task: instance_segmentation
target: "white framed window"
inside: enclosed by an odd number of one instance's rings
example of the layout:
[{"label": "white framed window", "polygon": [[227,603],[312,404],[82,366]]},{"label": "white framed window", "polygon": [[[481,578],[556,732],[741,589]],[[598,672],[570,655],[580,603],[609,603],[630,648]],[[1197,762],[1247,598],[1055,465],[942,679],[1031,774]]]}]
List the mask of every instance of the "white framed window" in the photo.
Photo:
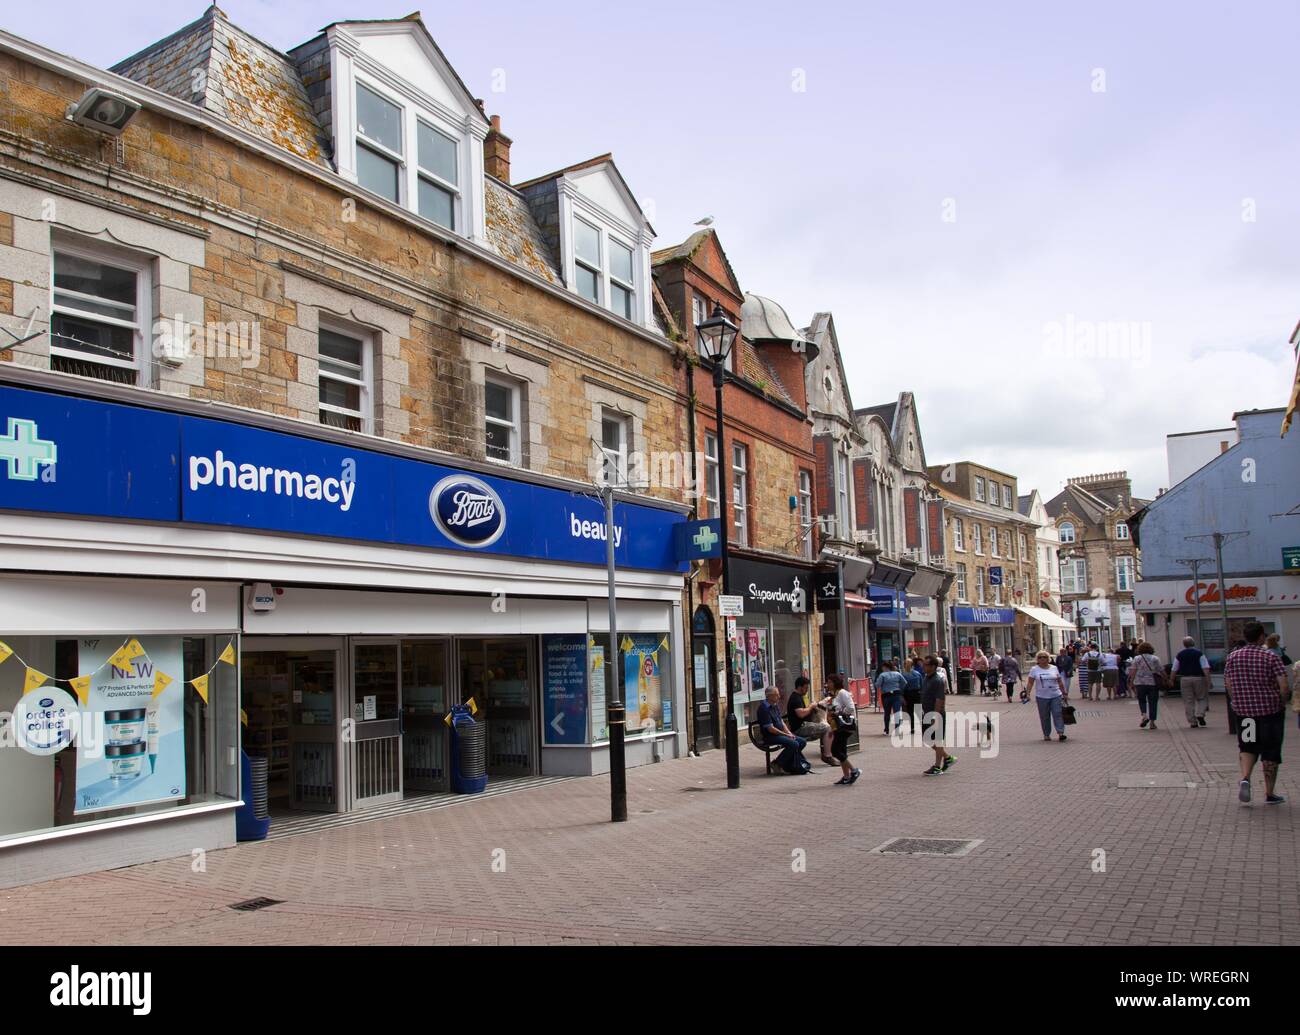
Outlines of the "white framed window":
[{"label": "white framed window", "polygon": [[422,119],[417,119],[417,133],[418,141],[417,210],[421,216],[450,230],[456,230],[456,211],[459,192],[459,145],[457,141]]},{"label": "white framed window", "polygon": [[799,505],[800,525],[803,547],[803,556],[807,559],[812,559],[814,546],[811,532],[813,521],[813,499],[812,474],[805,470],[800,470],[798,494]]},{"label": "white framed window", "polygon": [[732,447],[732,479],[733,513],[732,517],[734,541],[737,545],[744,546],[748,545],[748,521],[747,449],[743,444],[735,443]]},{"label": "white framed window", "polygon": [[1002,504],[1005,509],[1012,509],[1012,497],[1011,488],[1007,485],[1003,484],[1001,487],[1002,499]]},{"label": "white framed window", "polygon": [[630,432],[630,421],[628,416],[606,407],[602,408],[601,423],[601,447],[604,458],[604,467],[603,474],[606,484],[612,483],[617,486],[627,486],[627,467]]},{"label": "white framed window", "polygon": [[1060,542],[1064,544],[1073,544],[1076,540],[1076,535],[1075,526],[1070,522],[1065,522],[1060,525],[1058,530]]},{"label": "white framed window", "polygon": [[117,252],[86,245],[55,242],[52,253],[50,341],[50,369],[125,384],[141,384],[148,366],[144,359],[149,353],[146,338],[150,325],[150,260],[123,256]]},{"label": "white framed window", "polygon": [[1130,540],[1130,535],[1127,523],[1122,521],[1115,524],[1115,536],[1117,540]]},{"label": "white framed window", "polygon": [[963,520],[959,517],[954,517],[953,522],[953,546],[955,551],[960,552],[964,552],[965,548],[964,535],[964,525]]},{"label": "white framed window", "polygon": [[705,502],[703,518],[720,518],[720,490],[718,456],[718,440],[713,433],[705,433]]},{"label": "white framed window", "polygon": [[590,301],[601,304],[602,261],[600,229],[580,218],[574,218],[574,225],[575,287],[578,293]]},{"label": "white framed window", "polygon": [[359,186],[401,205],[404,160],[403,108],[359,80],[356,84],[357,174]]},{"label": "white framed window", "polygon": [[372,429],[372,358],[371,335],[341,326],[327,326],[322,322],[318,335],[318,402],[320,423],[328,426],[369,433]]},{"label": "white framed window", "polygon": [[1019,560],[1023,561],[1027,559],[1027,539],[1025,533],[1020,533],[1018,537],[1019,552],[1018,557]]},{"label": "white framed window", "polygon": [[972,538],[973,552],[977,555],[983,555],[982,540],[982,531],[981,526],[977,523],[972,523]]},{"label": "white framed window", "polygon": [[982,605],[986,603],[985,588],[985,569],[982,567],[976,567],[976,587],[977,603]]},{"label": "white framed window", "polygon": [[609,252],[610,308],[617,314],[629,320],[633,320],[636,310],[635,301],[634,250],[610,235],[608,239]]},{"label": "white framed window", "polygon": [[836,507],[837,525],[836,534],[838,538],[848,540],[851,535],[849,457],[841,451],[836,450]]},{"label": "white framed window", "polygon": [[1061,592],[1067,594],[1079,594],[1087,592],[1087,569],[1086,558],[1067,558],[1060,561],[1061,580]]},{"label": "white framed window", "polygon": [[1000,583],[993,586],[992,585],[994,604],[999,606],[1003,603],[1002,596],[1002,586]]},{"label": "white framed window", "polygon": [[974,482],[974,499],[981,502],[985,501],[985,483],[983,477],[975,477]]},{"label": "white framed window", "polygon": [[992,557],[1000,557],[999,542],[999,536],[998,531],[994,526],[989,526],[988,533],[988,539],[990,547],[990,553]]},{"label": "white framed window", "polygon": [[956,596],[959,601],[967,601],[967,565],[963,562],[956,563],[956,574],[955,578]]},{"label": "white framed window", "polygon": [[1131,556],[1120,556],[1115,559],[1116,571],[1116,587],[1118,592],[1132,592],[1135,581],[1135,559]]},{"label": "white framed window", "polygon": [[485,399],[484,411],[485,457],[492,461],[517,465],[521,465],[521,387],[517,382],[487,374],[484,385]]}]

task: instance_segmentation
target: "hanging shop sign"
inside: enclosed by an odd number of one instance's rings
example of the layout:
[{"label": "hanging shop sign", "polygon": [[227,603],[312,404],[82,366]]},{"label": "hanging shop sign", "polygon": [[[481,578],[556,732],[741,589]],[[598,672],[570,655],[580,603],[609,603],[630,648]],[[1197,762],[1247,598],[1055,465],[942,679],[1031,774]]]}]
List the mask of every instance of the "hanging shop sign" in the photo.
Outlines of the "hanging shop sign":
[{"label": "hanging shop sign", "polygon": [[818,570],[813,572],[812,581],[816,601],[819,610],[826,611],[838,609],[842,601],[842,587],[838,568],[828,570]]},{"label": "hanging shop sign", "polygon": [[721,556],[721,520],[717,518],[680,522],[674,528],[676,557],[680,560],[688,562]]},{"label": "hanging shop sign", "polygon": [[[211,525],[596,565],[606,564],[606,521],[602,503],[579,492],[487,475],[473,475],[451,467],[229,422],[0,386],[0,507],[41,512]],[[618,567],[682,573],[688,565],[675,555],[675,528],[686,521],[681,514],[655,507],[616,502],[613,535]]]},{"label": "hanging shop sign", "polygon": [[812,609],[809,595],[813,580],[811,569],[734,557],[729,559],[729,584],[743,596],[746,613],[806,614]]}]

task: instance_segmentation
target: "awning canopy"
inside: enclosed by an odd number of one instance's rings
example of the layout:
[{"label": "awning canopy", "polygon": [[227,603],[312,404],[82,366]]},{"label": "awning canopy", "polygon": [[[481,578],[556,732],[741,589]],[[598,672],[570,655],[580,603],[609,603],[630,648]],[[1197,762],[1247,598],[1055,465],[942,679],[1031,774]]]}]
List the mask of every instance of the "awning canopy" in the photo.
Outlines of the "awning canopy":
[{"label": "awning canopy", "polygon": [[1076,628],[1074,624],[1051,611],[1044,608],[1016,605],[1016,610],[1037,622],[1048,627],[1073,631]]},{"label": "awning canopy", "polygon": [[847,607],[857,608],[869,611],[874,606],[871,600],[856,593],[848,592],[845,595],[845,603]]}]

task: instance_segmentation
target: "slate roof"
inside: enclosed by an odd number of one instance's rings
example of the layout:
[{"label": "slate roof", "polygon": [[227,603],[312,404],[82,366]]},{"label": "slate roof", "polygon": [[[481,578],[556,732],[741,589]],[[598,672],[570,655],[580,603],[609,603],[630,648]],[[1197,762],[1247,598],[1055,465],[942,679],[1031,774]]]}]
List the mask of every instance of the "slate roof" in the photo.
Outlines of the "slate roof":
[{"label": "slate roof", "polygon": [[[231,23],[223,11],[214,4],[198,19],[112,67],[112,71],[196,105],[267,142],[333,171],[330,125],[322,125],[310,100],[301,69],[294,60]],[[489,246],[507,261],[556,285],[562,284],[556,259],[550,250],[526,201],[513,188],[485,175],[485,221]],[[379,21],[414,22],[429,36],[418,15]],[[604,156],[586,164],[596,164],[609,158]]]},{"label": "slate roof", "polygon": [[854,410],[855,416],[879,416],[889,429],[892,438],[897,413],[898,403],[895,401],[890,403],[866,407]]},{"label": "slate roof", "polygon": [[235,126],[323,167],[331,167],[321,143],[329,135],[321,129],[296,66],[290,58],[233,25],[215,3],[196,21],[112,67],[111,71],[196,105],[216,115]]},{"label": "slate roof", "polygon": [[[651,267],[666,263],[692,261],[702,245],[712,236],[716,239],[716,231],[710,227],[692,233],[686,240],[676,245],[652,251],[651,256]],[[744,296],[738,279],[726,253],[719,240],[717,248],[736,293]]]}]

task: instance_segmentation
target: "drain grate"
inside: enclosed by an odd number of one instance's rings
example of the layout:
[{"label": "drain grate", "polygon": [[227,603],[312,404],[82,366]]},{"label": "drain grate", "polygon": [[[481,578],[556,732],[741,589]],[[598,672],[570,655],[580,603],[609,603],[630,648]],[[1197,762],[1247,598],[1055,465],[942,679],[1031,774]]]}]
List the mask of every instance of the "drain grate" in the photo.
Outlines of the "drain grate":
[{"label": "drain grate", "polygon": [[264,897],[260,897],[233,904],[228,907],[233,910],[250,912],[260,910],[276,904],[280,904],[283,900],[277,900]]},{"label": "drain grate", "polygon": [[982,843],[984,839],[907,838],[898,836],[871,850],[873,854],[930,855],[952,857],[964,856]]}]

